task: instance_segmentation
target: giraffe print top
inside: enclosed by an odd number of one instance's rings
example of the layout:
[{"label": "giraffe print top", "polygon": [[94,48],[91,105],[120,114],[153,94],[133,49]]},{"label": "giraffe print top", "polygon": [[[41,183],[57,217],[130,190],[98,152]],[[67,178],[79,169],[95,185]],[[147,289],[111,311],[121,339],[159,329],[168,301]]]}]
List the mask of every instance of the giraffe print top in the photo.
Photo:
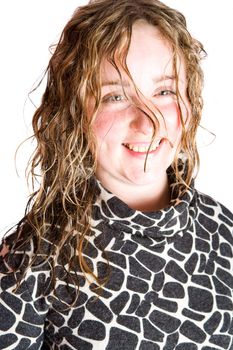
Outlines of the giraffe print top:
[{"label": "giraffe print top", "polygon": [[[55,290],[50,290],[50,264],[42,260],[29,269],[24,281],[16,292],[12,292],[15,286],[15,279],[11,272],[7,274],[9,267],[3,259],[0,260],[0,349],[34,350],[38,349],[83,350],[211,350],[233,349],[233,302],[232,298],[233,280],[232,262],[233,252],[233,216],[226,208],[211,198],[193,189],[188,190],[176,206],[171,206],[161,211],[145,213],[130,208],[118,198],[106,190],[99,184],[99,196],[93,207],[92,228],[84,253],[87,262],[99,277],[104,277],[107,271],[110,276],[101,293],[96,288],[95,281],[85,279],[77,262],[75,269],[80,288],[78,298],[73,299],[75,288],[70,281],[69,290],[66,284],[66,272],[62,267],[58,257],[55,268],[56,278]],[[28,256],[32,253],[34,248],[32,242],[25,247]],[[72,258],[74,251],[70,244],[64,247]],[[6,240],[9,245],[14,238],[14,234],[10,234]],[[49,250],[50,244],[49,240],[44,240],[44,248]]]}]

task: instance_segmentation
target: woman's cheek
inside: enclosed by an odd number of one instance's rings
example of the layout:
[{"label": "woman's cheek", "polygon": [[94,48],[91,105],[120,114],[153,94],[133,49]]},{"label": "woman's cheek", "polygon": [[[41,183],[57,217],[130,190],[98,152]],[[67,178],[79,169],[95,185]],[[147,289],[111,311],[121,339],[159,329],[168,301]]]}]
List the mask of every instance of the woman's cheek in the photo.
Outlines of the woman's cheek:
[{"label": "woman's cheek", "polygon": [[115,117],[112,113],[100,112],[96,117],[96,119],[93,126],[94,132],[97,138],[99,138],[104,139],[108,133],[109,133],[112,128],[114,124]]},{"label": "woman's cheek", "polygon": [[169,131],[169,129],[172,130],[179,130],[181,125],[180,112],[179,108],[177,104],[177,103],[174,102],[160,108],[160,110],[161,112],[164,117],[164,122],[165,120],[167,130]]},{"label": "woman's cheek", "polygon": [[161,113],[164,117],[165,127],[165,132],[167,136],[170,141],[174,146],[178,144],[180,141],[182,130],[179,107],[178,107],[176,102],[173,102],[169,104],[160,108]]}]

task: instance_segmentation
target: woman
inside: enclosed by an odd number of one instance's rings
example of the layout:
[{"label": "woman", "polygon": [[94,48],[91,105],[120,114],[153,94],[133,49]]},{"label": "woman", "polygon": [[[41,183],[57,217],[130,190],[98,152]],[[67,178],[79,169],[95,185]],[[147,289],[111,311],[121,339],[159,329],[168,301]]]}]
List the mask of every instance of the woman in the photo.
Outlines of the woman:
[{"label": "woman", "polygon": [[13,233],[7,235],[2,243],[1,254],[0,345],[2,349],[177,349],[233,349],[232,297],[233,278],[232,271],[232,214],[223,206],[194,188],[193,179],[198,166],[198,154],[196,148],[195,137],[202,110],[201,94],[203,79],[200,62],[205,53],[202,45],[189,35],[183,15],[156,0],[96,0],[78,9],[66,26],[48,66],[46,87],[41,104],[34,115],[33,124],[37,147],[31,165],[33,179],[40,177],[40,186],[31,197],[25,215]]}]

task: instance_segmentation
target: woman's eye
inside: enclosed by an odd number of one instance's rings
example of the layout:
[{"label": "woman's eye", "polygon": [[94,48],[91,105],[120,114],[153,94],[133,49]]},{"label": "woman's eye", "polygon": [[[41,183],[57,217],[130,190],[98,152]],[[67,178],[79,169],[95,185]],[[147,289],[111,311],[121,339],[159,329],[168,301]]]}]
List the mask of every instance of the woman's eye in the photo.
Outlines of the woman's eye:
[{"label": "woman's eye", "polygon": [[102,111],[109,112],[119,112],[123,110],[124,110],[130,106],[130,102],[124,94],[118,93],[120,94],[114,93],[116,94],[113,93],[109,94],[108,94],[103,97],[101,102]]},{"label": "woman's eye", "polygon": [[157,94],[160,96],[176,95],[174,94],[176,93],[172,90],[162,90]]},{"label": "woman's eye", "polygon": [[109,95],[111,96],[107,96],[103,98],[103,102],[106,103],[116,102],[120,102],[125,100],[125,97],[122,95]]},{"label": "woman's eye", "polygon": [[162,105],[166,105],[172,103],[176,101],[176,92],[171,88],[161,88],[156,91],[155,92],[153,100],[154,100],[154,103],[161,106]]}]

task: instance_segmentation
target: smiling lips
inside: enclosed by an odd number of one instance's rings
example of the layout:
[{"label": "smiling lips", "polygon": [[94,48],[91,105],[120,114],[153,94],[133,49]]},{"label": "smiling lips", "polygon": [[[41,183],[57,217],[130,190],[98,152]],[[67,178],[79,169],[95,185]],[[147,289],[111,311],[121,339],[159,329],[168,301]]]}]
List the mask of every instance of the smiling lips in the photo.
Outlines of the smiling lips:
[{"label": "smiling lips", "polygon": [[149,153],[155,151],[158,147],[160,144],[162,139],[159,139],[150,146],[149,148],[150,144],[145,145],[141,145],[128,143],[123,143],[124,146],[130,150],[134,152],[141,153],[147,153],[149,149]]}]

